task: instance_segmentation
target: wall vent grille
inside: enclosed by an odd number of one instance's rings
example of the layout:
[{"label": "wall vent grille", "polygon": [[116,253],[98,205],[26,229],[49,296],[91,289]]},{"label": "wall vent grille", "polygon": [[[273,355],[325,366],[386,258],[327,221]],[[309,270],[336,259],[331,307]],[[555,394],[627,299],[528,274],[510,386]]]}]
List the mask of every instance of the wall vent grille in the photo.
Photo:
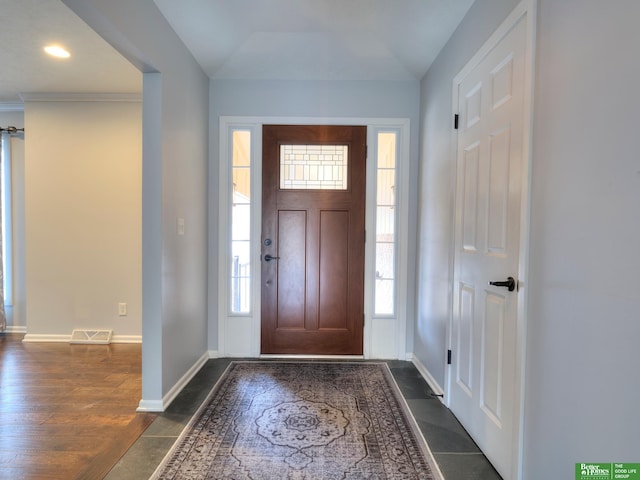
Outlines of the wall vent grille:
[{"label": "wall vent grille", "polygon": [[77,329],[72,332],[71,338],[69,343],[74,344],[110,344],[112,335],[112,330],[77,330]]}]

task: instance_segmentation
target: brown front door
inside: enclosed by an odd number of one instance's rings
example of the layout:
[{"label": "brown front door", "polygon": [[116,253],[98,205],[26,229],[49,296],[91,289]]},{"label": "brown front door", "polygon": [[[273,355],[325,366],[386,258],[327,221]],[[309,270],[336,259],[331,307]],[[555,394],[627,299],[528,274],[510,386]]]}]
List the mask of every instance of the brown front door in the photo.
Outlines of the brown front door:
[{"label": "brown front door", "polygon": [[361,355],[363,350],[364,298],[364,274],[366,127],[340,126],[273,126],[263,126],[262,278],[261,297],[261,354],[326,354]]}]

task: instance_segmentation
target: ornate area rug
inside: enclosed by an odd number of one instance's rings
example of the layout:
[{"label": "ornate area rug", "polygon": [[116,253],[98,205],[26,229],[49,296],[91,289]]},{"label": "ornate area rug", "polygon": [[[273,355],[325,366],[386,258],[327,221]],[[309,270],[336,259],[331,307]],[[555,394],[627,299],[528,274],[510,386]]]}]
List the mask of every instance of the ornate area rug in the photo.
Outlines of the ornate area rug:
[{"label": "ornate area rug", "polygon": [[386,364],[382,363],[255,362],[233,362],[218,382],[155,473],[153,479],[315,480],[402,479],[441,480],[442,476]]}]

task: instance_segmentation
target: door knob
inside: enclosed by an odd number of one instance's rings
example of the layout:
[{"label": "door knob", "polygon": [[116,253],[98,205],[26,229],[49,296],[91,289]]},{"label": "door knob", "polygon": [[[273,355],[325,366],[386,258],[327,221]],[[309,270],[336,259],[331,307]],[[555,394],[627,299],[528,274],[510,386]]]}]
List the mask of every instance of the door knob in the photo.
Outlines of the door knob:
[{"label": "door knob", "polygon": [[267,254],[264,256],[264,260],[267,262],[269,262],[273,260],[277,260],[281,257],[276,257],[269,254]]},{"label": "door knob", "polygon": [[508,288],[509,291],[514,291],[516,287],[516,282],[514,278],[512,277],[507,277],[509,278],[505,281],[488,281],[489,285],[500,287],[504,287]]}]

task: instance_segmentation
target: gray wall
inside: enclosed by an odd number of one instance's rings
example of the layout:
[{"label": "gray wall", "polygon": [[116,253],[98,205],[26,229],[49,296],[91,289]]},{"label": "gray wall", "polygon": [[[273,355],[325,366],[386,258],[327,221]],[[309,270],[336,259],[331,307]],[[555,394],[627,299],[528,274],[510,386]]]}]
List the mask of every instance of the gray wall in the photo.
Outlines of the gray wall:
[{"label": "gray wall", "polygon": [[[640,290],[638,286],[640,231],[640,166],[636,149],[637,125],[636,112],[640,107],[637,85],[640,69],[634,49],[640,42],[640,34],[635,24],[640,15],[640,3],[632,0],[609,2],[594,0],[538,0],[531,196],[531,211],[527,325],[527,369],[525,378],[524,479],[573,478],[575,462],[637,462],[640,443],[638,439],[640,391],[637,380],[640,352],[636,345],[640,336]],[[512,1],[478,0],[422,82],[419,235],[418,315],[415,336],[415,352],[437,381],[444,385],[446,337],[450,298],[451,194],[452,177],[450,149],[451,80],[517,3]]]},{"label": "gray wall", "polygon": [[454,78],[517,4],[519,0],[477,0],[473,5],[421,82],[420,137],[419,212],[417,306],[417,316],[414,335],[414,353],[420,362],[424,364],[438,384],[444,389],[446,353],[446,335],[450,312],[450,269],[452,237],[453,164],[451,160],[452,112],[452,82]]},{"label": "gray wall", "polygon": [[[21,205],[24,210],[21,220],[26,226],[23,236],[16,239],[15,246],[26,246],[23,263],[17,268],[24,268],[27,334],[24,341],[67,340],[74,329],[113,329],[113,341],[140,341],[142,329],[141,254],[141,180],[142,174],[141,101],[90,101],[86,97],[81,101],[45,101],[31,98],[25,101],[25,144],[24,173],[17,183],[25,186],[24,198],[15,198],[17,206]],[[127,316],[118,316],[118,305],[121,301],[127,304]],[[14,232],[14,237],[21,233],[19,229]]]},{"label": "gray wall", "polygon": [[640,3],[634,0],[601,1],[595,0],[539,0],[537,55],[534,118],[530,265],[525,423],[525,479],[572,478],[575,462],[638,461],[640,454],[640,429],[638,368],[640,364],[640,288],[637,281],[640,270],[640,162],[637,150],[640,64],[638,59]]},{"label": "gray wall", "polygon": [[[415,243],[416,233],[415,220],[417,213],[417,190],[419,82],[333,81],[285,81],[212,80],[210,93],[212,130],[210,184],[214,193],[218,183],[219,147],[218,130],[220,116],[274,116],[336,118],[342,117],[353,118],[409,118],[411,123],[410,189],[409,216],[410,220],[409,245],[409,258],[415,258]],[[209,247],[212,252],[217,252],[217,218],[218,204],[214,194],[210,197],[210,216]],[[217,350],[217,309],[210,308],[209,337],[209,349]],[[210,257],[210,299],[217,298],[216,280],[218,271],[217,258]],[[408,318],[414,318],[415,289],[411,281],[406,296]],[[415,278],[415,262],[409,262],[409,279]],[[408,352],[412,349],[412,331],[408,330]]]},{"label": "gray wall", "polygon": [[[194,364],[207,352],[207,276],[206,271],[207,245],[207,203],[209,84],[207,77],[160,13],[152,0],[64,0],[67,5],[144,73],[143,84],[143,181],[142,201],[143,357],[143,407],[153,408]],[[176,230],[177,218],[185,218],[185,236],[178,236]]]}]

